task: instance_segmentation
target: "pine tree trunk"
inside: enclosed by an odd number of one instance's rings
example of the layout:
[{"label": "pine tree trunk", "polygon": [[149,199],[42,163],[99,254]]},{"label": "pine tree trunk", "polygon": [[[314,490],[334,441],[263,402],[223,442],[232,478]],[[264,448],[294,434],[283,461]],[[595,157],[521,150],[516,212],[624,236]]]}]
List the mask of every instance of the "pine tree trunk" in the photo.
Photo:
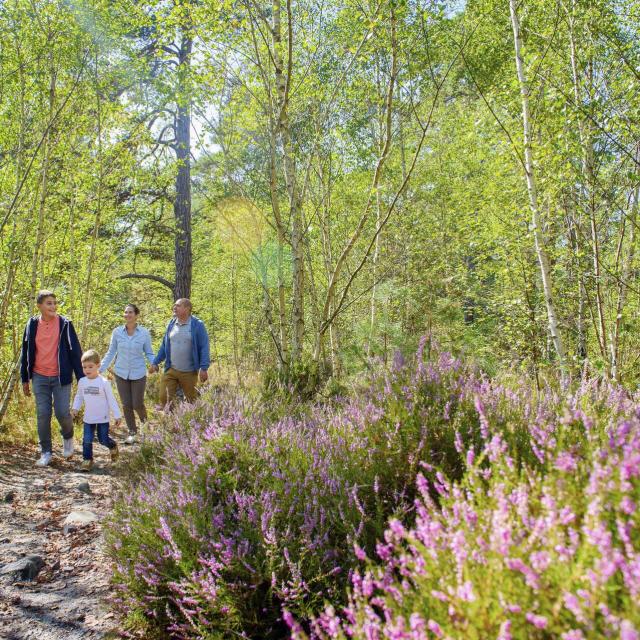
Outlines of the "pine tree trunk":
[{"label": "pine tree trunk", "polygon": [[175,182],[174,216],[176,224],[176,232],[174,256],[175,262],[175,276],[174,299],[183,298],[190,298],[192,282],[192,245],[191,212],[191,176],[190,172],[191,150],[190,134],[191,130],[191,101],[188,89],[185,85],[188,81],[188,77],[192,48],[192,36],[185,29],[183,33],[179,57],[178,74],[180,81],[180,88],[175,125],[175,149],[178,166]]}]

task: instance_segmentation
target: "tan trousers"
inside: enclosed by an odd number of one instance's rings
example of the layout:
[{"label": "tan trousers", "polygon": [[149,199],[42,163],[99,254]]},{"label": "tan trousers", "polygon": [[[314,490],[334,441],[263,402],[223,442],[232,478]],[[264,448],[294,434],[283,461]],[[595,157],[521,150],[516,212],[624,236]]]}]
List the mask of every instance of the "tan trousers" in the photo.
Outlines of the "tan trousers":
[{"label": "tan trousers", "polygon": [[171,367],[164,373],[160,390],[160,403],[165,406],[167,402],[171,403],[175,402],[176,392],[179,385],[182,389],[185,397],[188,401],[193,402],[197,397],[196,384],[198,380],[198,371],[188,372],[179,371]]}]

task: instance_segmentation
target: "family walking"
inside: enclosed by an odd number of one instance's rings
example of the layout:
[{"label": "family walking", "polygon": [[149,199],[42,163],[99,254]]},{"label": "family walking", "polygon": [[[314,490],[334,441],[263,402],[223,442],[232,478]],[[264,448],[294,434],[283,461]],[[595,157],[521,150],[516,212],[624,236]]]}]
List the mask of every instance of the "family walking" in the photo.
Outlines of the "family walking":
[{"label": "family walking", "polygon": [[[98,442],[109,449],[112,461],[118,458],[118,446],[108,433],[111,415],[118,427],[122,417],[109,380],[101,376],[115,359],[114,370],[116,384],[128,430],[127,445],[135,442],[137,432],[136,413],[142,424],[148,419],[144,402],[147,368],[149,373],[157,372],[161,363],[166,363],[161,383],[160,400],[163,405],[173,405],[179,387],[187,400],[194,401],[197,396],[196,383],[207,381],[210,361],[208,335],[204,323],[192,314],[192,303],[186,298],[177,300],[173,307],[174,315],[168,324],[158,354],[154,355],[148,330],[138,324],[139,310],[135,304],[127,304],[124,310],[124,323],[113,330],[108,351],[102,359],[94,348],[83,353],[78,337],[71,321],[57,313],[57,299],[53,292],[44,289],[36,296],[39,314],[29,319],[24,332],[21,356],[21,376],[24,394],[30,397],[32,388],[35,397],[38,435],[42,455],[35,465],[47,467],[52,457],[51,420],[55,412],[63,440],[63,457],[68,458],[74,454],[73,420],[84,405],[83,456],[82,470],[91,470],[93,458],[93,442],[97,433]],[[71,410],[70,406],[73,374],[79,382]]]}]

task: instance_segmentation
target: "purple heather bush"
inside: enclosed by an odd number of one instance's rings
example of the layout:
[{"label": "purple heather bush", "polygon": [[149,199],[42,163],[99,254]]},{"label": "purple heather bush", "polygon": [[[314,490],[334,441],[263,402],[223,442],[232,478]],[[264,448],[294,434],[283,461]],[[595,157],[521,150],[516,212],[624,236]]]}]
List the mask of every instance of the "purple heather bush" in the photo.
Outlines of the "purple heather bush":
[{"label": "purple heather bush", "polygon": [[[364,639],[425,640],[429,638],[510,640],[556,638],[567,640],[614,638],[624,640],[640,640],[640,519],[637,508],[640,498],[640,404],[620,389],[593,382],[562,398],[548,391],[537,400],[495,386],[478,389],[476,405],[483,427],[483,444],[472,449],[459,442],[458,450],[467,467],[461,480],[453,481],[426,463],[416,479],[415,519],[411,524],[392,518],[373,555],[354,545],[354,551],[363,563],[352,575],[348,605],[330,605],[304,629],[294,615],[284,613],[294,639]],[[529,429],[530,448],[536,459],[517,462],[517,441],[510,437],[516,428],[515,416]],[[497,412],[507,408],[495,399],[504,394],[510,408],[510,421],[500,422]]]},{"label": "purple heather bush", "polygon": [[430,349],[426,357],[424,343],[409,364],[398,355],[389,371],[381,367],[354,397],[338,402],[297,405],[295,412],[228,392],[216,392],[169,415],[143,448],[136,469],[121,491],[107,535],[114,571],[116,609],[129,633],[147,638],[274,638],[314,636],[320,638],[538,637],[595,638],[607,634],[632,639],[640,626],[632,605],[640,582],[636,505],[638,500],[639,420],[634,403],[621,391],[584,383],[573,396],[548,389],[536,395],[526,386],[504,386],[483,377],[447,354]]}]

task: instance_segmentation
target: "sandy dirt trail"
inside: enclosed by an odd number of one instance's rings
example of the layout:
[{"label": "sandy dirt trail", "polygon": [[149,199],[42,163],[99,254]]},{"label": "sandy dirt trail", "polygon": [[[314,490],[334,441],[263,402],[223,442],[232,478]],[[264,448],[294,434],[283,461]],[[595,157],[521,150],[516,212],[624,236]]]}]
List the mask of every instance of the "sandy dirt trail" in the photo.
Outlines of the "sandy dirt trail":
[{"label": "sandy dirt trail", "polygon": [[109,562],[105,555],[102,522],[109,513],[116,486],[116,468],[111,464],[107,450],[96,443],[94,447],[95,463],[91,473],[80,473],[81,454],[76,443],[76,454],[69,460],[64,460],[54,446],[54,459],[48,468],[38,468],[33,465],[39,454],[35,447],[0,449],[0,638],[10,640],[89,640],[119,637],[114,618],[106,603],[109,592]]}]

